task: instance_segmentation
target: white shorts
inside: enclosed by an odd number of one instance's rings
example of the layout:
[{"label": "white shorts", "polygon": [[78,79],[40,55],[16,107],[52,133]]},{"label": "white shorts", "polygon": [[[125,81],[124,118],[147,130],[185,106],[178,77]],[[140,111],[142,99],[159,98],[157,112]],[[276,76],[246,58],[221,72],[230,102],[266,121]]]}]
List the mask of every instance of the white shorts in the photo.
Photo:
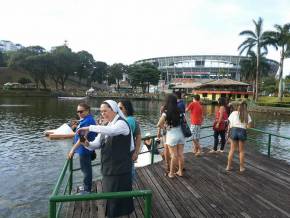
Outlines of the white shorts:
[{"label": "white shorts", "polygon": [[176,146],[178,144],[185,144],[185,138],[183,134],[180,126],[176,127],[173,127],[168,129],[166,135],[166,144],[170,146]]},{"label": "white shorts", "polygon": [[192,139],[197,140],[201,139],[200,138],[201,125],[193,125],[191,124],[190,128],[192,135]]}]

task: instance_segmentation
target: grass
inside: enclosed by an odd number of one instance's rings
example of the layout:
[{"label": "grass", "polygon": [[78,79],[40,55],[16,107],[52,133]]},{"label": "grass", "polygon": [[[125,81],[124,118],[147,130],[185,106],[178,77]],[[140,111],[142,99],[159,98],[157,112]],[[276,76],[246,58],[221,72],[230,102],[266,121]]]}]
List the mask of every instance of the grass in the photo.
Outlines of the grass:
[{"label": "grass", "polygon": [[262,96],[260,98],[259,96],[258,103],[266,103],[270,104],[281,103],[290,103],[290,97],[284,97],[282,98],[282,102],[279,101],[278,97]]}]

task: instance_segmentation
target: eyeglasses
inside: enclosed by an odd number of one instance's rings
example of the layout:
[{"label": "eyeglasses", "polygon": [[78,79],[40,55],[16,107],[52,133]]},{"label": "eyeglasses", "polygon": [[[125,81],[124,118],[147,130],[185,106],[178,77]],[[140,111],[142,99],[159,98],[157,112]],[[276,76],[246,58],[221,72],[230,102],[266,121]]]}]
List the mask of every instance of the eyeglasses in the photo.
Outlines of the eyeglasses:
[{"label": "eyeglasses", "polygon": [[85,111],[82,110],[78,110],[80,111],[77,111],[77,113],[81,114]]}]

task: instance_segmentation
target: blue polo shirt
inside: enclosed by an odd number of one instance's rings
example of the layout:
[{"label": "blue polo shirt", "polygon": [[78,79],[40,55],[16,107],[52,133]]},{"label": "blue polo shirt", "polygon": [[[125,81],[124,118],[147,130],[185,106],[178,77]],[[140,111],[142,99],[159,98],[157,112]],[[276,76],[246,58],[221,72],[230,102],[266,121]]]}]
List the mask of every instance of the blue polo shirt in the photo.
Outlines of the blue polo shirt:
[{"label": "blue polo shirt", "polygon": [[[89,114],[81,120],[80,121],[79,125],[77,126],[76,131],[80,128],[83,127],[87,127],[91,125],[96,125],[96,123],[92,115],[90,114]],[[76,153],[78,153],[80,155],[87,155],[92,153],[93,152],[83,147],[85,146],[81,145],[76,149]],[[95,138],[97,134],[98,133],[93,132],[89,132],[87,136],[88,141],[93,141]],[[79,136],[77,133],[74,137],[74,141],[73,139],[74,144],[79,140]]]}]

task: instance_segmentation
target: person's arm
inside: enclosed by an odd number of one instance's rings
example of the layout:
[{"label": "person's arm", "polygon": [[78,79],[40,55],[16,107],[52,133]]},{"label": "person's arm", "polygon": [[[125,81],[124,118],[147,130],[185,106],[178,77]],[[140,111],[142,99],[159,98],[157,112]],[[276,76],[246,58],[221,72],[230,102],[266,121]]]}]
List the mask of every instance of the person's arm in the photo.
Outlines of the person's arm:
[{"label": "person's arm", "polygon": [[166,115],[162,114],[157,124],[157,129],[158,127],[157,132],[157,137],[160,138],[161,136],[161,129],[164,128],[165,122],[165,116]]},{"label": "person's arm", "polygon": [[73,146],[67,156],[68,159],[72,159],[74,155],[75,151],[81,144],[80,140],[78,140]]},{"label": "person's arm", "polygon": [[86,140],[87,141],[83,144],[85,145],[84,147],[89,150],[92,151],[100,148],[101,146],[102,137],[101,134],[98,134],[96,138],[94,139],[95,140],[90,142]]},{"label": "person's arm", "polygon": [[135,139],[135,150],[132,156],[132,160],[135,161],[138,159],[139,151],[140,153],[141,141],[141,132],[139,123],[138,123],[136,119],[135,126],[135,136],[136,134],[134,141]]},{"label": "person's arm", "polygon": [[99,133],[110,136],[124,135],[128,135],[130,132],[129,126],[123,120],[119,120],[114,123],[114,124],[106,126],[94,125],[90,125],[88,130],[90,131]]},{"label": "person's arm", "polygon": [[216,125],[216,128],[218,128],[223,118],[224,110],[225,112],[225,107],[223,106],[222,105],[219,109],[219,118]]},{"label": "person's arm", "polygon": [[191,103],[186,107],[185,111],[187,112],[191,110],[191,106],[192,104]]},{"label": "person's arm", "polygon": [[141,134],[137,134],[139,135],[136,135],[135,144],[135,150],[132,156],[132,160],[135,161],[138,159],[139,151],[140,153],[141,141]]}]

